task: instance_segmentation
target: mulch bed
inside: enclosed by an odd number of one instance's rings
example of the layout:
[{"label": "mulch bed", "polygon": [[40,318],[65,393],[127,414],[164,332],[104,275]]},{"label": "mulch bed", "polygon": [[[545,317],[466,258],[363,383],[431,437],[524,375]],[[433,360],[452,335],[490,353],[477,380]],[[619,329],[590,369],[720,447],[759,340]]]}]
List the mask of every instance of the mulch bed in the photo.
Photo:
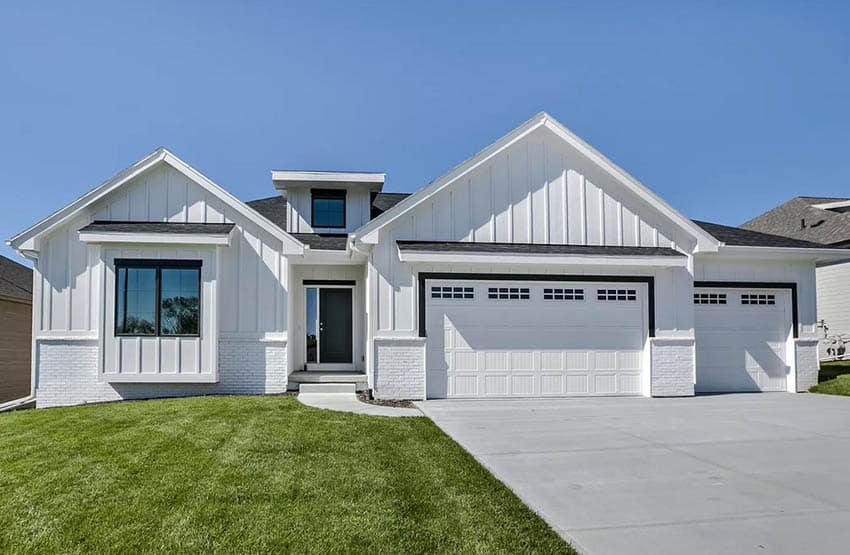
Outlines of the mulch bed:
[{"label": "mulch bed", "polygon": [[368,394],[362,392],[357,394],[357,398],[362,402],[375,405],[402,408],[416,408],[412,401],[406,400],[380,400],[371,398]]}]

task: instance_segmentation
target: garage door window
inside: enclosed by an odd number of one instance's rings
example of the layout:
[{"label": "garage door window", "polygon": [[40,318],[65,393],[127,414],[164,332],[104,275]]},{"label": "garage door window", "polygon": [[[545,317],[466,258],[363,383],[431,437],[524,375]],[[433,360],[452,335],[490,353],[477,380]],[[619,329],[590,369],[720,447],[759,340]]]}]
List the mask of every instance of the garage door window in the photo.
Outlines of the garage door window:
[{"label": "garage door window", "polygon": [[741,305],[775,305],[775,294],[741,294]]},{"label": "garage door window", "polygon": [[530,299],[530,288],[524,287],[490,287],[488,290],[488,299],[509,300],[526,300]]},{"label": "garage door window", "polygon": [[602,301],[636,301],[637,299],[636,290],[630,289],[597,289],[597,300]]},{"label": "garage door window", "polygon": [[694,293],[694,304],[703,305],[727,305],[727,294],[723,293]]},{"label": "garage door window", "polygon": [[584,300],[584,289],[547,288],[543,288],[543,300]]},{"label": "garage door window", "polygon": [[431,297],[437,299],[474,299],[474,287],[449,286],[444,286],[442,287],[436,286],[431,288]]}]

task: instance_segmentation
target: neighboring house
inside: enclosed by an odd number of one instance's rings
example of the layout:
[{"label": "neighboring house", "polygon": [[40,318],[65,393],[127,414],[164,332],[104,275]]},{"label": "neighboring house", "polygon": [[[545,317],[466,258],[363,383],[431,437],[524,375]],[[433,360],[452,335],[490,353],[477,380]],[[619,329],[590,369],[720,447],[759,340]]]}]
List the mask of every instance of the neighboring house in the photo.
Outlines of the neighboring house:
[{"label": "neighboring house", "polygon": [[[837,248],[850,248],[850,198],[797,197],[743,224],[742,228],[810,241]],[[838,356],[850,356],[850,287],[850,263],[825,261],[817,265],[817,317],[823,324],[822,331],[831,338],[821,342],[820,352],[821,358],[834,358]]]},{"label": "neighboring house", "polygon": [[32,300],[33,274],[31,269],[0,255],[0,403],[30,396],[32,369],[31,361],[32,347]]},{"label": "neighboring house", "polygon": [[35,350],[38,406],[48,406],[120,399],[224,393],[276,393],[310,380],[353,381],[380,398],[517,397],[580,395],[682,396],[704,391],[804,391],[818,379],[814,264],[846,256],[846,252],[811,243],[689,220],[544,112],[539,114],[410,196],[382,193],[383,173],[272,171],[272,181],[279,195],[245,204],[162,147],[9,241],[35,264]]}]

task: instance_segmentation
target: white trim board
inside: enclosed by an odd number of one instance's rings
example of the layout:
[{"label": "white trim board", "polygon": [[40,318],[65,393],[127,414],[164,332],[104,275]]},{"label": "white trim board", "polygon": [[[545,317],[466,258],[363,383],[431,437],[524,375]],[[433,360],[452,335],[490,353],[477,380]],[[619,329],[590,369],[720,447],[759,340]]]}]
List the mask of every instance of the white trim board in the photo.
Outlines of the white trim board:
[{"label": "white trim board", "polygon": [[301,254],[304,246],[293,237],[249,206],[235,197],[165,148],[160,147],[140,160],[116,174],[69,204],[8,240],[6,244],[20,251],[39,251],[38,239],[51,230],[79,214],[84,209],[118,189],[133,179],[161,163],[166,163],[224,202],[243,216],[254,222],[277,239],[281,240],[283,247],[282,254]]},{"label": "white trim board", "polygon": [[544,126],[643,200],[654,206],[659,213],[696,240],[696,252],[715,252],[721,242],[677,211],[636,179],[577,136],[547,113],[541,112],[427,185],[355,231],[352,236],[359,243],[374,244],[378,242],[378,230],[406,214],[498,154],[536,130]]}]

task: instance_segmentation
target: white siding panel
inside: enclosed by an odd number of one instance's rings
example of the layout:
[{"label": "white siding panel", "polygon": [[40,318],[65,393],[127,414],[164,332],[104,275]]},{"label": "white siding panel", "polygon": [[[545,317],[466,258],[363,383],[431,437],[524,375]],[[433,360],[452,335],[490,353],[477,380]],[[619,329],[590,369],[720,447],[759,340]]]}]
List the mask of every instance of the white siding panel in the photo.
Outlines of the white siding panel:
[{"label": "white siding panel", "polygon": [[532,223],[531,228],[531,243],[548,243],[548,204],[547,193],[548,185],[545,175],[546,170],[544,152],[544,144],[539,141],[529,141],[528,146],[528,160],[529,184],[531,207],[530,205]]},{"label": "white siding panel", "polygon": [[[88,246],[78,240],[77,230],[93,220],[186,221],[217,223],[228,220],[225,215],[225,203],[169,166],[163,164],[138,177],[91,207],[87,216],[68,223],[45,238],[39,263],[44,279],[44,291],[41,300],[41,330],[50,333],[73,332],[100,333],[101,304],[115,292],[105,290],[100,281],[101,263],[101,249],[96,245]],[[257,225],[234,213],[230,215],[237,220],[232,246],[221,249],[220,299],[221,333],[237,335],[285,332],[286,290],[286,260],[279,261],[280,242],[261,230]],[[144,350],[142,361],[165,360],[175,369],[178,356],[191,356],[172,352],[151,352]],[[150,249],[125,248],[126,256],[144,258],[150,254]],[[174,249],[160,249],[153,254],[157,257],[173,256],[179,251]]]}]

